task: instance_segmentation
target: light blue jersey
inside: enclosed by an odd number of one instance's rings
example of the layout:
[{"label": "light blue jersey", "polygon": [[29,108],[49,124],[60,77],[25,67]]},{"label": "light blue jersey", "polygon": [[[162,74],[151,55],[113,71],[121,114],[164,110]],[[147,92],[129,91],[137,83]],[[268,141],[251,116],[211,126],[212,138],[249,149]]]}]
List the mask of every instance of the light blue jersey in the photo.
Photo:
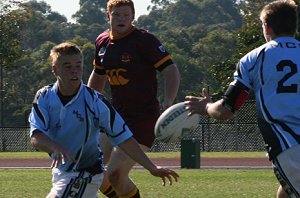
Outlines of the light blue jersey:
[{"label": "light blue jersey", "polygon": [[77,163],[75,164],[68,160],[65,164],[59,164],[58,170],[63,171],[80,170],[94,165],[101,157],[101,152],[98,143],[100,129],[105,131],[110,138],[113,145],[117,145],[130,138],[132,134],[123,120],[111,105],[104,99],[102,95],[81,83],[80,89],[75,97],[65,105],[63,105],[57,93],[58,89],[56,82],[54,85],[50,85],[43,88],[38,91],[35,98],[29,120],[31,128],[30,133],[30,137],[37,129],[54,141],[59,143],[71,152],[75,156]]},{"label": "light blue jersey", "polygon": [[292,37],[280,37],[253,50],[241,59],[234,75],[235,80],[240,82],[249,88],[254,90],[256,98],[256,103],[258,115],[258,123],[267,146],[269,154],[269,158],[272,159],[283,151],[300,143],[300,42]]}]

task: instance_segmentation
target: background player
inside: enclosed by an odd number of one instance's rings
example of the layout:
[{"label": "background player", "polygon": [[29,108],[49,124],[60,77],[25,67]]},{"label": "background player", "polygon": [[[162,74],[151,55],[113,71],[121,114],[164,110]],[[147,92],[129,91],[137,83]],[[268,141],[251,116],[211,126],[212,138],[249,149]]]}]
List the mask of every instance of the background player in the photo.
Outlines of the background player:
[{"label": "background player", "polygon": [[150,171],[151,174],[162,178],[164,184],[166,178],[172,183],[172,176],[177,181],[178,176],[174,171],[167,169],[157,168],[144,153],[140,148],[124,121],[109,103],[97,92],[88,87],[82,83],[83,61],[82,53],[78,47],[69,43],[63,43],[56,46],[51,50],[52,70],[57,80],[54,84],[46,86],[38,91],[34,100],[32,111],[29,118],[31,128],[30,133],[32,144],[37,148],[50,154],[52,159],[53,186],[50,193],[47,197],[83,197],[88,198],[97,197],[97,193],[103,178],[103,170],[102,153],[98,146],[99,134],[100,128],[105,130],[109,137],[113,145],[117,145],[126,153],[140,164]]},{"label": "background player", "polygon": [[191,114],[197,113],[219,119],[229,119],[233,117],[245,101],[250,89],[254,90],[257,104],[258,123],[266,145],[270,160],[273,162],[275,174],[281,185],[278,190],[277,197],[282,198],[288,197],[299,198],[300,196],[300,99],[300,42],[294,38],[297,28],[297,6],[293,0],[279,0],[266,5],[261,12],[260,17],[262,24],[263,33],[267,43],[250,52],[239,61],[234,77],[234,81],[230,84],[223,98],[216,102],[212,102],[205,88],[202,92],[202,97],[186,96],[186,104]]},{"label": "background player", "polygon": [[[162,104],[163,110],[171,106],[177,94],[179,85],[180,77],[177,67],[172,61],[168,53],[158,39],[151,34],[132,25],[135,12],[132,0],[109,0],[107,4],[107,15],[110,25],[110,30],[106,31],[99,35],[96,41],[96,50],[94,63],[95,67],[89,79],[88,86],[102,92],[107,78],[110,84],[112,95],[112,102],[114,106],[124,119],[133,133],[133,135],[145,151],[149,149],[152,145],[154,140],[154,129],[155,123],[160,113],[159,103],[157,99],[157,86],[156,71],[160,71],[165,78],[165,95]],[[113,149],[105,134],[101,134],[101,145],[104,152],[104,158],[107,165],[107,172],[111,183],[118,195],[133,197],[139,197],[139,191],[128,175],[135,162],[126,155],[117,146]],[[103,185],[100,190],[106,195],[110,197],[116,196],[108,182],[107,185]]]}]

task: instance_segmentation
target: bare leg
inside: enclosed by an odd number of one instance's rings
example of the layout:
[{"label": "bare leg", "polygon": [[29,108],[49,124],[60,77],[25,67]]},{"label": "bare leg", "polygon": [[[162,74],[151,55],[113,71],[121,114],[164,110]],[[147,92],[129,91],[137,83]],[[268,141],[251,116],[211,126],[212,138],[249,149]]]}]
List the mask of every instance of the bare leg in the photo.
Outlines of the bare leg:
[{"label": "bare leg", "polygon": [[[129,178],[129,173],[135,163],[132,159],[123,152],[119,147],[115,147],[112,152],[111,155],[110,160],[108,164],[107,171],[108,176],[111,184],[119,196],[120,195],[126,195],[132,191],[136,186],[133,181]],[[140,145],[141,146],[143,150],[147,150],[150,148]]]},{"label": "bare leg", "polygon": [[289,198],[288,194],[284,191],[281,185],[280,185],[277,192],[277,198]]}]

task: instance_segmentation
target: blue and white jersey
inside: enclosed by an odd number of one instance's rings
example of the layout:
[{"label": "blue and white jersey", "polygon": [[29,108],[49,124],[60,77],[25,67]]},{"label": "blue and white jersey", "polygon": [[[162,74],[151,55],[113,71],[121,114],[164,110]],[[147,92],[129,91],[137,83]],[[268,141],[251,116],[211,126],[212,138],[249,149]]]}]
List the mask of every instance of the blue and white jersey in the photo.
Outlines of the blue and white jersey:
[{"label": "blue and white jersey", "polygon": [[117,145],[123,142],[133,135],[121,117],[104,97],[99,93],[93,90],[82,83],[76,96],[64,106],[57,94],[58,90],[57,81],[55,84],[46,86],[38,91],[35,98],[29,120],[31,128],[30,133],[30,137],[37,129],[54,141],[59,143],[67,149],[74,155],[77,162],[76,164],[69,161],[64,164],[60,164],[58,168],[61,171],[81,170],[82,169],[93,166],[101,156],[101,152],[98,143],[100,130],[105,130],[113,145]]},{"label": "blue and white jersey", "polygon": [[256,104],[258,116],[258,123],[267,147],[269,154],[269,158],[272,159],[281,152],[300,143],[300,42],[292,37],[280,37],[253,50],[243,57],[237,66],[237,69],[234,75],[235,80],[239,81],[249,88],[254,90],[256,98]]}]

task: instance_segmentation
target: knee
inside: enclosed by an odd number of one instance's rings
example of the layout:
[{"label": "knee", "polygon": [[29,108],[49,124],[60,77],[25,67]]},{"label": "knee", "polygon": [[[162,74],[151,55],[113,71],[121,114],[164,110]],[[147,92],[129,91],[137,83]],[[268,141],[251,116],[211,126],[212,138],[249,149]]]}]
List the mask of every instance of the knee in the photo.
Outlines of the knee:
[{"label": "knee", "polygon": [[120,181],[122,178],[122,174],[120,170],[119,169],[115,169],[113,170],[107,170],[107,176],[109,181],[112,185],[116,185],[116,184],[120,183]]}]

